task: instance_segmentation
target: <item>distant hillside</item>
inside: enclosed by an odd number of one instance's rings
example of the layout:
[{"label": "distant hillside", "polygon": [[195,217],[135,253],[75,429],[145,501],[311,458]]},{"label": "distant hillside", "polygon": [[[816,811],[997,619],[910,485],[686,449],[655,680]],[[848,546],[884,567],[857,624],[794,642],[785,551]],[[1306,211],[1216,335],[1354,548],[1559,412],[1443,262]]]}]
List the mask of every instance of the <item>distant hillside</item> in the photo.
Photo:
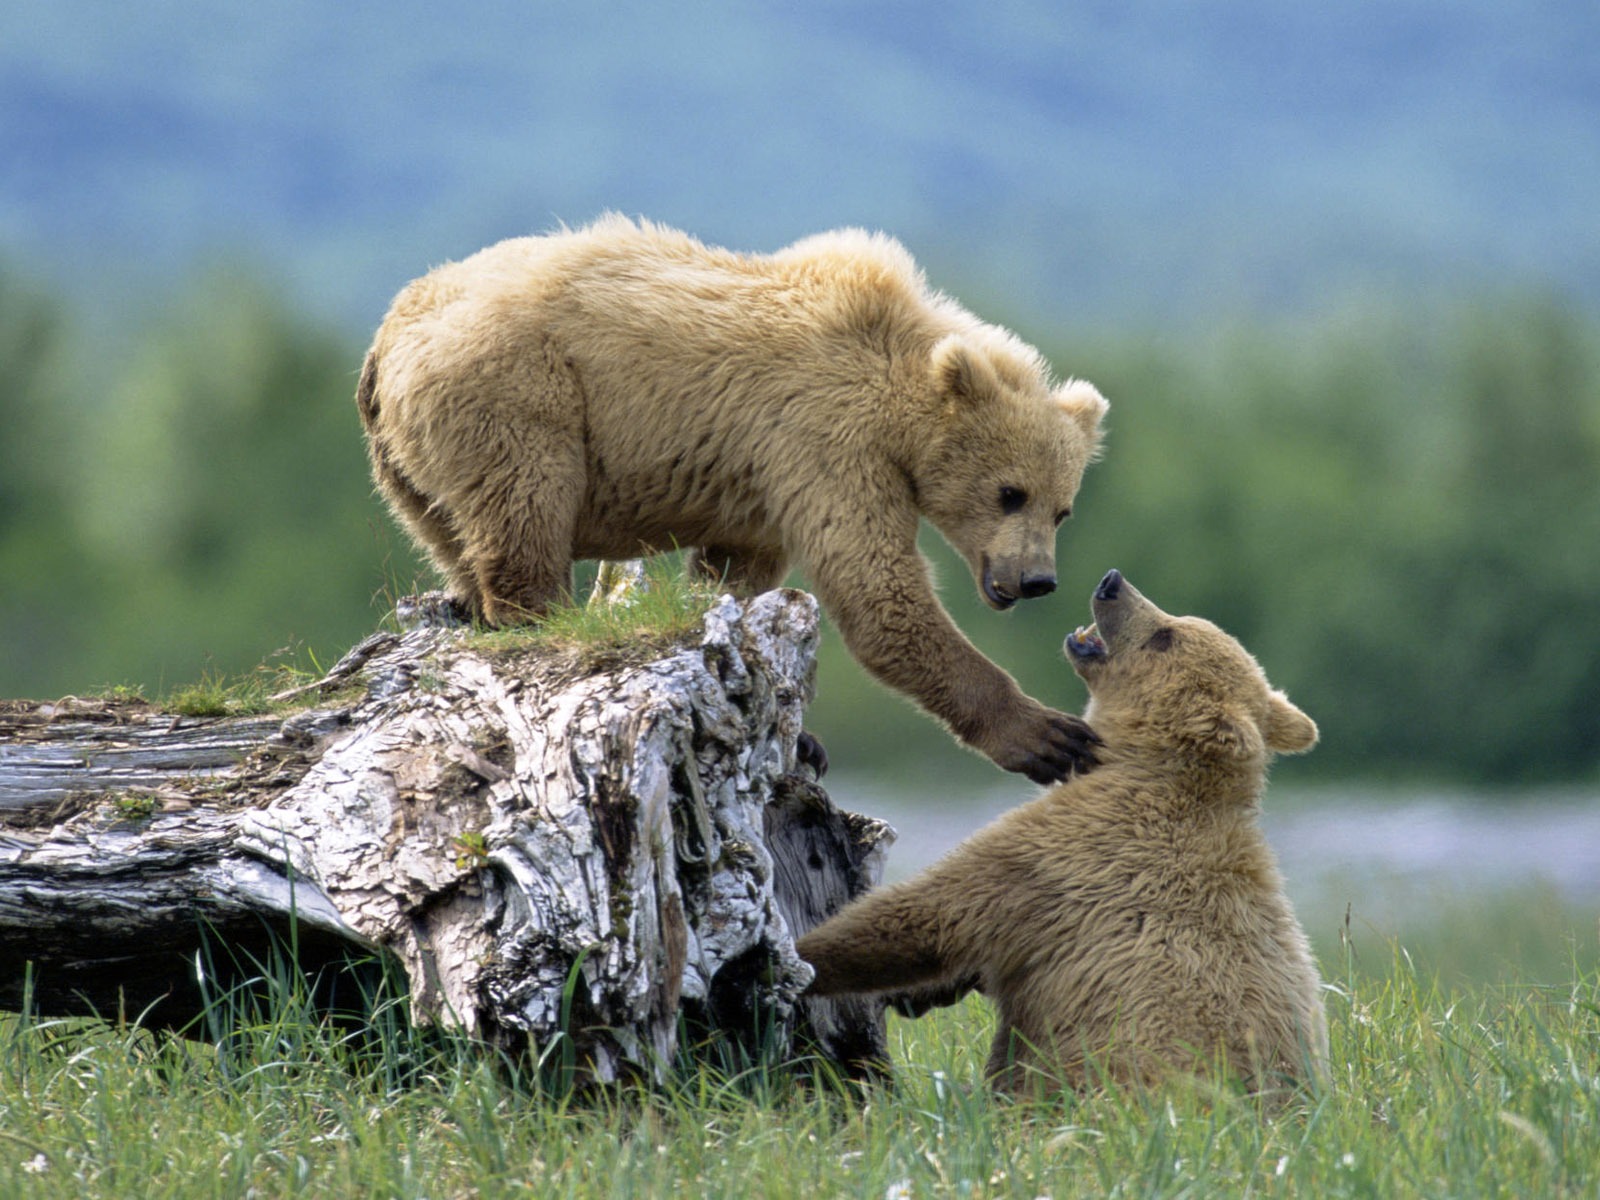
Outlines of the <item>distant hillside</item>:
[{"label": "distant hillside", "polygon": [[313,312],[369,329],[396,287],[426,266],[500,237],[584,220],[606,207],[647,214],[739,248],[769,249],[817,228],[851,222],[895,231],[944,283],[1006,320],[1073,325],[1291,309],[1374,288],[1425,295],[1507,280],[1551,286],[1600,303],[1600,9],[1590,0],[1509,5],[1489,0],[1288,5],[1269,0],[1073,5],[1037,0],[978,6],[945,0],[756,4],[711,0],[684,12],[656,0],[573,6],[511,3],[328,5],[299,0],[240,7],[167,0],[111,8],[11,0],[0,16],[0,256],[61,281],[92,303],[120,303],[130,282],[177,275],[202,258],[242,256],[279,275]]}]

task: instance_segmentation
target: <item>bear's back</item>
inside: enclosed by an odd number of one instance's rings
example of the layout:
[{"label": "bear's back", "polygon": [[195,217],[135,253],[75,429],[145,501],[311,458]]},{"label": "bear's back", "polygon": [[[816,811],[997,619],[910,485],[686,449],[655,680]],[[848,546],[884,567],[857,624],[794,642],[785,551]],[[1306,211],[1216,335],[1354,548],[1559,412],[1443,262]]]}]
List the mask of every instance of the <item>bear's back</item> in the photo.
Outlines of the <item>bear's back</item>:
[{"label": "bear's back", "polygon": [[1051,383],[1043,356],[1010,331],[983,321],[953,299],[931,288],[909,252],[891,236],[850,227],[811,235],[771,254],[743,254],[712,246],[670,227],[611,213],[580,227],[503,240],[460,260],[441,265],[405,287],[392,303],[379,338],[385,346],[412,329],[448,356],[482,354],[486,345],[551,333],[600,370],[613,365],[629,378],[674,356],[674,346],[690,357],[748,355],[764,363],[775,357],[811,361],[820,369],[840,360],[900,354],[921,358],[944,335],[959,333],[982,350],[999,376],[1012,386],[1042,393]]}]

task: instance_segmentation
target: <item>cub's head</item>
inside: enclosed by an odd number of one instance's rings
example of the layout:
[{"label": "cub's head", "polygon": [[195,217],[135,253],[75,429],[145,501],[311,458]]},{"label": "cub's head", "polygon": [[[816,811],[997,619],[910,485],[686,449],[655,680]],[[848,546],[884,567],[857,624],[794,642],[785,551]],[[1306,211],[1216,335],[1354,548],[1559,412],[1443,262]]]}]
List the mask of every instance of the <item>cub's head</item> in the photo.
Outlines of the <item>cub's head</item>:
[{"label": "cub's head", "polygon": [[1191,757],[1264,763],[1271,752],[1298,753],[1311,749],[1319,737],[1315,723],[1269,683],[1255,659],[1233,638],[1203,618],[1169,616],[1143,596],[1114,569],[1099,582],[1092,599],[1093,625],[1078,629],[1066,639],[1064,649],[1071,664],[1088,686],[1091,701],[1084,717],[1107,739],[1147,749],[1182,752]]},{"label": "cub's head", "polygon": [[920,509],[967,561],[984,600],[1001,611],[1021,600],[1047,594],[1056,587],[1055,546],[1057,526],[1069,516],[1086,467],[1097,455],[1107,403],[1092,385],[1077,380],[1053,387],[1039,355],[999,328],[985,327],[945,337],[933,348],[931,382],[942,404],[938,428],[929,431],[927,451],[916,481]]}]

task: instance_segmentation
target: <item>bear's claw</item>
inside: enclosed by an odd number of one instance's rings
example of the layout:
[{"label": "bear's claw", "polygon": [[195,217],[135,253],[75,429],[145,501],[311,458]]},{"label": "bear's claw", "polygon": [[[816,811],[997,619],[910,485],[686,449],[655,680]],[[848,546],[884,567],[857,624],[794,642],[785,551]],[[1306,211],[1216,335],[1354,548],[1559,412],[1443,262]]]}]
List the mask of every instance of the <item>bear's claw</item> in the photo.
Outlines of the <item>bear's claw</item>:
[{"label": "bear's claw", "polygon": [[1103,741],[1094,730],[1079,718],[1063,714],[1052,714],[1048,723],[1047,741],[1044,747],[1026,755],[1017,770],[1033,782],[1045,785],[1062,782],[1073,774],[1085,774],[1098,765],[1098,759],[1092,748]]},{"label": "bear's claw", "polygon": [[828,756],[820,740],[807,731],[801,731],[797,737],[796,756],[798,763],[809,767],[813,770],[815,777],[819,780],[826,774],[829,764]]}]

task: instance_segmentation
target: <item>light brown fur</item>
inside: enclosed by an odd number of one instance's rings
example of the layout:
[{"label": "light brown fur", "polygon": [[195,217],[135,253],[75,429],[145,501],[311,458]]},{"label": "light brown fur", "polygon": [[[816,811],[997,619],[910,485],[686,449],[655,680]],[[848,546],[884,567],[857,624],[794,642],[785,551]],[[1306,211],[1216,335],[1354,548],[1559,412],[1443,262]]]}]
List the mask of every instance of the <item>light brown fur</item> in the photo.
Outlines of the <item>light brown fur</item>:
[{"label": "light brown fur", "polygon": [[999,1024],[987,1070],[998,1086],[1015,1092],[1040,1081],[1084,1087],[1101,1079],[1150,1083],[1175,1070],[1202,1070],[1221,1056],[1230,1070],[1260,1091],[1317,1077],[1326,1059],[1326,1032],[1317,971],[1257,819],[1271,753],[1306,751],[1318,738],[1314,723],[1272,687],[1244,647],[1206,620],[1165,615],[1113,571],[1095,592],[1096,635],[1069,637],[1067,652],[1091,691],[1086,715],[1104,739],[1099,769],[1001,817],[914,879],[866,895],[799,940],[798,952],[816,968],[815,994],[922,989],[923,1002],[947,1002],[976,985],[998,1006]]},{"label": "light brown fur", "polygon": [[357,395],[377,480],[389,503],[469,606],[491,624],[536,617],[570,589],[572,561],[695,547],[697,563],[747,593],[776,587],[792,564],[801,567],[856,658],[881,680],[915,698],[965,741],[1007,768],[1050,782],[1091,761],[1082,722],[1035,703],[961,635],[937,601],[914,539],[924,516],[965,556],[986,599],[997,608],[1054,586],[1055,525],[1069,510],[1098,442],[1105,402],[1088,383],[1054,384],[1038,352],[929,289],[909,255],[890,238],[848,230],[812,237],[771,256],[746,256],[707,247],[680,233],[611,215],[584,229],[503,242],[412,282],[393,302],[365,362]]}]

